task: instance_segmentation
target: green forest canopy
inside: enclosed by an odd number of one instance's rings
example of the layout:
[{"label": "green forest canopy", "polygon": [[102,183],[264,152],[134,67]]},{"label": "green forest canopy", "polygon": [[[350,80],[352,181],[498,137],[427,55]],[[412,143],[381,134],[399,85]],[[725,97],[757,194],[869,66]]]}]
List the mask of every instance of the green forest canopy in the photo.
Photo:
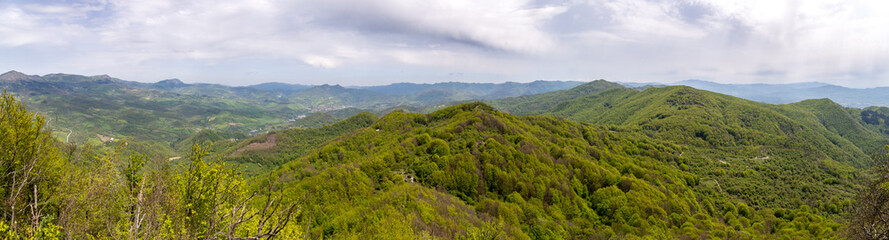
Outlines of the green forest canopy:
[{"label": "green forest canopy", "polygon": [[[863,176],[856,172],[869,164],[866,152],[886,139],[874,131],[876,124],[860,124],[854,110],[837,108],[829,101],[813,101],[787,105],[767,105],[683,87],[657,88],[640,91],[605,86],[560,99],[551,109],[534,110],[539,114],[556,116],[514,116],[482,103],[461,104],[424,115],[395,111],[379,118],[367,113],[318,129],[276,131],[244,142],[209,149],[195,144],[182,162],[147,158],[122,146],[109,152],[52,141],[41,117],[30,113],[10,95],[4,94],[2,125],[4,149],[22,150],[4,152],[3,163],[4,201],[0,232],[8,238],[202,238],[264,237],[385,238],[553,239],[570,238],[806,238],[841,238],[844,225],[841,215],[847,210]],[[18,172],[37,165],[36,181],[21,181]],[[243,163],[269,164],[245,178]],[[273,135],[277,142],[273,147],[238,151],[255,143],[267,143]],[[34,189],[32,194],[10,194],[10,189]],[[40,214],[24,214],[29,207]]]}]

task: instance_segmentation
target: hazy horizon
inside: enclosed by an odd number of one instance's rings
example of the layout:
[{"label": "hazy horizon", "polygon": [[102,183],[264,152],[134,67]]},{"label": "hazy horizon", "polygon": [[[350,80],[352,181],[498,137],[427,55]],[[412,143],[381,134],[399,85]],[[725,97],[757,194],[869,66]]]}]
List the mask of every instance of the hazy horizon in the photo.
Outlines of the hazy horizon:
[{"label": "hazy horizon", "polygon": [[539,81],[562,82],[589,82],[599,80],[603,80],[626,85],[630,87],[650,85],[682,85],[683,82],[692,81],[700,81],[709,83],[730,85],[735,84],[739,85],[758,84],[786,85],[799,84],[825,84],[853,89],[861,89],[889,87],[889,85],[885,86],[855,87],[829,83],[812,81],[800,82],[774,83],[724,83],[699,79],[688,79],[670,82],[635,82],[615,81],[607,79],[585,80],[540,79],[524,81],[483,82],[461,81],[420,82],[412,82],[408,81],[402,82],[395,82],[379,84],[361,85],[347,85],[336,83],[331,83],[307,84],[296,82],[289,83],[285,82],[270,81],[264,82],[262,81],[250,82],[243,84],[234,84],[203,82],[196,82],[175,78],[171,78],[152,81],[137,81],[119,78],[111,75],[105,74],[88,75],[73,73],[57,73],[35,74],[27,73],[16,70],[10,70],[5,73],[14,71],[33,76],[44,76],[54,74],[63,74],[78,75],[90,77],[107,75],[112,78],[143,83],[156,83],[162,81],[177,79],[186,84],[218,84],[231,87],[246,87],[263,84],[287,84],[308,86],[337,85],[348,88],[359,88],[391,85],[396,84],[430,84],[457,83],[480,84],[494,84],[517,83],[524,84]]}]

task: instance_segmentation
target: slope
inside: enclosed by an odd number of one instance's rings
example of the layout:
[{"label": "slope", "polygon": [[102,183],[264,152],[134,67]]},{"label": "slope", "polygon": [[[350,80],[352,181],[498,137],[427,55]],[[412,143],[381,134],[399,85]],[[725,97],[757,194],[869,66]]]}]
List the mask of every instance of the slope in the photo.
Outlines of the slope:
[{"label": "slope", "polygon": [[11,77],[18,74],[9,73],[3,75],[11,79],[3,82],[0,86],[14,93],[31,108],[48,118],[55,137],[63,141],[95,145],[102,145],[115,139],[128,139],[132,142],[146,145],[151,155],[170,157],[173,153],[177,142],[186,139],[203,129],[212,129],[227,136],[244,137],[252,130],[267,129],[271,126],[285,124],[287,119],[301,112],[290,108],[286,104],[262,103],[239,98],[229,95],[214,96],[181,94],[163,90],[133,86],[133,83],[105,76],[85,76],[61,74],[52,74],[44,76]]},{"label": "slope", "polygon": [[[348,88],[336,85],[313,86],[273,83],[242,87],[234,87],[216,84],[188,83],[178,79],[168,79],[153,83],[144,83],[122,80],[107,75],[89,76],[66,74],[28,75],[14,70],[0,75],[0,87],[14,93],[34,110],[48,117],[55,137],[59,140],[100,146],[119,139],[128,139],[131,144],[144,145],[149,154],[160,157],[171,157],[203,130],[212,130],[227,139],[238,139],[263,133],[273,129],[299,126],[310,127],[332,120],[324,116],[310,113],[337,111],[329,115],[337,119],[343,119],[362,111],[387,111],[394,108],[418,108],[454,101],[533,93],[550,89],[564,89],[578,82],[538,81],[529,83],[477,84],[456,83],[422,84],[413,86],[423,90],[404,94],[387,94],[366,89]],[[479,94],[469,94],[460,87],[473,87]],[[399,86],[392,84],[393,88],[381,87],[398,93]],[[304,116],[313,116],[303,121],[298,121]]]},{"label": "slope", "polygon": [[378,118],[368,113],[360,113],[347,119],[328,125],[322,126],[317,128],[303,129],[296,128],[274,131],[242,141],[221,151],[222,160],[240,164],[247,167],[247,175],[254,175],[263,173],[276,168],[282,164],[293,160],[304,155],[313,149],[344,134],[369,126]]},{"label": "slope", "polygon": [[[858,180],[856,168],[866,166],[870,160],[861,147],[875,145],[879,139],[861,128],[843,127],[841,123],[856,124],[851,118],[828,118],[830,109],[842,108],[834,104],[824,109],[807,103],[796,105],[770,105],[682,86],[638,90],[626,89],[614,89],[560,103],[545,114],[590,123],[619,125],[636,132],[684,146],[682,154],[690,159],[686,167],[703,178],[706,187],[698,190],[713,197],[724,194],[757,207],[797,207],[800,203],[816,206],[824,201],[839,202],[851,197]],[[854,142],[843,137],[855,138]]]},{"label": "slope", "polygon": [[306,210],[298,216],[311,237],[346,238],[358,236],[391,237],[380,234],[379,229],[396,229],[407,238],[425,237],[446,238],[471,237],[493,232],[501,235],[485,235],[489,239],[633,238],[643,236],[658,238],[773,238],[778,235],[801,238],[826,237],[835,233],[839,225],[805,210],[754,210],[739,202],[696,194],[700,179],[694,174],[681,170],[682,163],[689,160],[678,146],[614,127],[594,126],[551,117],[518,117],[497,111],[488,105],[472,103],[450,107],[430,114],[413,114],[396,111],[384,116],[369,127],[349,133],[303,157],[285,164],[272,175],[289,196],[299,196]]},{"label": "slope", "polygon": [[610,82],[603,80],[594,81],[582,84],[570,89],[516,97],[487,101],[493,106],[503,111],[523,115],[531,115],[540,112],[546,111],[558,104],[565,101],[576,98],[589,95],[610,89],[623,88],[620,84]]},{"label": "slope", "polygon": [[[790,104],[802,108],[815,115],[820,123],[829,131],[835,133],[840,137],[850,141],[867,153],[877,152],[889,144],[889,134],[881,132],[877,130],[868,128],[866,123],[862,120],[864,116],[855,113],[861,112],[861,109],[849,108],[845,108],[829,99],[812,99]],[[841,141],[832,139],[831,141]]]},{"label": "slope", "polygon": [[874,132],[880,133],[883,137],[889,138],[889,107],[878,107],[875,106],[862,109],[850,108],[846,110],[854,117],[856,117],[861,125]]}]

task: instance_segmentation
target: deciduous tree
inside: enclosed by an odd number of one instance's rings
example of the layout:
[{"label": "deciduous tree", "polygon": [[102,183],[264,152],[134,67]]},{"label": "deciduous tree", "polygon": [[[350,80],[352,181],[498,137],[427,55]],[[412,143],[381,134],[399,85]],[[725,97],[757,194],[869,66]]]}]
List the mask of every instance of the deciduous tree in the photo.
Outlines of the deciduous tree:
[{"label": "deciduous tree", "polygon": [[0,97],[0,197],[0,213],[2,213],[2,220],[7,222],[9,231],[20,233],[30,237],[37,235],[48,213],[47,208],[51,208],[49,200],[53,195],[61,175],[61,169],[64,165],[64,161],[58,155],[50,133],[45,126],[45,120],[42,116],[29,112],[24,105],[4,90]]},{"label": "deciduous tree", "polygon": [[[851,216],[851,219],[848,231],[851,239],[871,239],[880,240],[889,239],[889,153],[877,155],[874,159],[875,164],[872,170],[876,177],[870,181],[859,195],[858,202],[855,206]],[[889,150],[889,145],[886,149]]]}]

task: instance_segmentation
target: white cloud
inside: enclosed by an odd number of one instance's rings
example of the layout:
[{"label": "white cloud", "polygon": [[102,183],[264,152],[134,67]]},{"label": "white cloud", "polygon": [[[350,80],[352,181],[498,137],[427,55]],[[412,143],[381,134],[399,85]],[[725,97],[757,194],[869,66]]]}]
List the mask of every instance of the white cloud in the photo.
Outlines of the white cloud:
[{"label": "white cloud", "polygon": [[565,7],[555,6],[531,7],[528,0],[476,1],[463,0],[451,1],[387,0],[375,1],[356,1],[332,0],[330,1],[300,1],[292,6],[297,9],[304,9],[305,13],[317,11],[313,20],[330,27],[349,28],[353,30],[365,32],[385,32],[399,34],[416,34],[446,40],[464,41],[503,50],[530,53],[544,51],[554,43],[552,38],[538,28],[546,20],[564,11]]},{"label": "white cloud", "polygon": [[692,23],[684,22],[676,12],[673,2],[654,2],[643,0],[625,0],[623,1],[594,1],[593,4],[600,4],[611,10],[614,14],[611,16],[613,25],[607,29],[609,32],[619,35],[626,39],[632,39],[636,42],[649,42],[653,39],[697,39],[706,36],[705,29]]},{"label": "white cloud", "polygon": [[319,56],[307,56],[303,58],[303,61],[310,65],[314,67],[325,68],[333,68],[340,64],[335,60],[327,57]]},{"label": "white cloud", "polygon": [[81,27],[64,23],[58,23],[50,22],[51,18],[44,16],[30,14],[22,9],[14,7],[0,8],[0,41],[0,46],[15,47],[36,44],[65,45],[69,42],[69,39],[76,37]]},{"label": "white cloud", "polygon": [[885,64],[889,58],[889,44],[882,39],[889,39],[889,32],[883,27],[889,24],[889,16],[882,13],[880,9],[886,9],[889,4],[883,1],[845,1],[826,0],[816,1],[707,1],[708,4],[716,9],[714,18],[718,21],[727,21],[736,20],[749,29],[749,43],[736,51],[754,55],[759,61],[749,62],[744,66],[732,66],[754,72],[763,68],[778,69],[787,73],[785,81],[797,81],[809,79],[824,81],[842,81],[847,79],[831,77],[837,74],[856,72],[860,74],[871,75],[872,79],[858,79],[859,83],[844,83],[848,85],[873,85],[885,80],[887,76],[874,66],[878,64]]},{"label": "white cloud", "polygon": [[[33,56],[52,56],[42,68],[49,72],[71,72],[126,73],[119,77],[150,81],[158,80],[141,73],[180,69],[184,66],[207,66],[216,71],[255,71],[247,64],[277,64],[275,71],[294,73],[291,69],[318,68],[313,74],[334,75],[338,72],[324,69],[379,68],[362,72],[372,79],[386,79],[391,72],[476,72],[482,76],[503,75],[519,81],[556,76],[571,78],[607,78],[615,80],[664,81],[698,78],[728,82],[799,81],[856,81],[857,85],[888,84],[889,31],[883,30],[889,21],[881,12],[889,3],[869,1],[809,0],[805,1],[737,0],[598,0],[554,2],[523,0],[481,1],[382,0],[374,1],[195,0],[191,1],[161,0],[134,1],[122,0],[85,0],[75,3],[11,3],[0,6],[0,47],[21,52],[58,50],[58,53]],[[357,73],[338,73],[345,76],[353,76]]]},{"label": "white cloud", "polygon": [[619,73],[613,76],[627,80],[652,81],[665,81],[698,78],[728,82],[772,82],[823,81],[855,86],[887,85],[888,46],[889,31],[884,30],[889,21],[889,17],[879,12],[887,3],[875,1],[742,1],[708,0],[668,1],[620,0],[590,1],[595,8],[607,10],[607,23],[583,33],[563,35],[561,39],[565,48],[561,52],[572,52],[579,48],[583,53],[608,56],[585,57],[568,54],[575,61],[587,60],[606,67],[596,68]]},{"label": "white cloud", "polygon": [[[167,59],[183,59],[211,61],[250,57],[297,59],[311,66],[322,68],[335,68],[351,62],[373,62],[382,57],[395,61],[404,59],[396,56],[411,51],[415,55],[441,55],[437,51],[455,50],[477,52],[489,48],[518,53],[541,53],[554,44],[554,40],[538,27],[543,21],[564,9],[560,7],[527,8],[527,1],[492,1],[479,3],[451,1],[444,2],[414,1],[357,2],[339,1],[235,1],[231,0],[217,1],[200,0],[194,1],[155,0],[151,1],[112,1],[104,6],[111,16],[103,24],[85,30],[86,34],[95,34],[103,44],[80,54],[85,58],[101,59],[109,64],[124,63],[136,65],[140,62]],[[61,7],[30,5],[33,13],[69,11]],[[366,23],[381,28],[389,28],[392,32],[368,30]],[[444,48],[430,49],[429,45],[446,44]],[[354,25],[340,20],[362,22],[366,25]],[[474,49],[461,46],[466,43],[482,47]],[[402,41],[399,46],[391,41]]]}]

